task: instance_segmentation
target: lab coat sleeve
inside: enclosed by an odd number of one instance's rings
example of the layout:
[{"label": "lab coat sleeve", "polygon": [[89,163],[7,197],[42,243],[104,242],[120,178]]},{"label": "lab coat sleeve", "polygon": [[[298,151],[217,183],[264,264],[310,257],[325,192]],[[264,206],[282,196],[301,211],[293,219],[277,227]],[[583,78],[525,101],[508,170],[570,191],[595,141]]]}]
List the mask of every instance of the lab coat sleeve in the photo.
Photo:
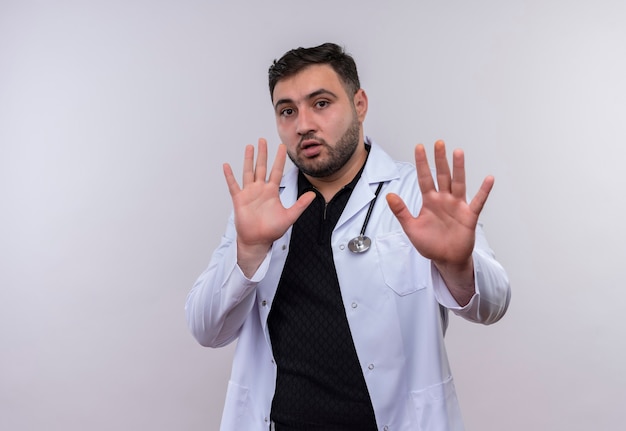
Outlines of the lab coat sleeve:
[{"label": "lab coat sleeve", "polygon": [[476,232],[476,238],[474,250],[472,255],[474,264],[475,292],[469,303],[462,308],[454,299],[446,286],[444,281],[433,263],[431,266],[432,278],[435,295],[439,303],[456,314],[470,321],[485,324],[495,323],[503,317],[509,305],[511,292],[508,277],[503,267],[496,260],[493,252],[488,244],[481,225],[479,222]]},{"label": "lab coat sleeve", "polygon": [[237,264],[236,234],[233,215],[230,216],[226,231],[217,249],[213,253],[209,265],[199,277],[188,295],[185,306],[185,312],[188,325],[192,334],[201,345],[209,347],[221,347],[230,343],[238,337],[241,328],[255,303],[255,292],[257,284],[267,271],[271,251],[251,279],[246,278]]}]

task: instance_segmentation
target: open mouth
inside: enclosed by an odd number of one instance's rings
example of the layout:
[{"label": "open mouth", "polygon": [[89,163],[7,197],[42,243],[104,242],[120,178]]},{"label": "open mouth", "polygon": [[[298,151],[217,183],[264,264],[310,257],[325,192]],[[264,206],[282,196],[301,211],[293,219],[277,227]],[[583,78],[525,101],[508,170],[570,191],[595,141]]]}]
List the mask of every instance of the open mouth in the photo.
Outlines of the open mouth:
[{"label": "open mouth", "polygon": [[315,140],[306,140],[301,142],[300,146],[301,152],[305,157],[315,157],[320,153],[323,146],[321,143]]}]

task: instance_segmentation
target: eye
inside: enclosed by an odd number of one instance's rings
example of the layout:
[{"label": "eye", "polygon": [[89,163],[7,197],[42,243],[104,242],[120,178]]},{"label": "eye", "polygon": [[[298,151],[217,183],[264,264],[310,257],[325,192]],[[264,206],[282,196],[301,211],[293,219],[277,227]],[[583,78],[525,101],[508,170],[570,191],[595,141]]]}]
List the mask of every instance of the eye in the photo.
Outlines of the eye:
[{"label": "eye", "polygon": [[286,108],[280,111],[280,116],[287,117],[288,117],[294,114],[294,109],[292,108]]},{"label": "eye", "polygon": [[327,100],[320,100],[316,102],[315,106],[318,108],[324,108],[328,106],[329,106],[330,102]]}]

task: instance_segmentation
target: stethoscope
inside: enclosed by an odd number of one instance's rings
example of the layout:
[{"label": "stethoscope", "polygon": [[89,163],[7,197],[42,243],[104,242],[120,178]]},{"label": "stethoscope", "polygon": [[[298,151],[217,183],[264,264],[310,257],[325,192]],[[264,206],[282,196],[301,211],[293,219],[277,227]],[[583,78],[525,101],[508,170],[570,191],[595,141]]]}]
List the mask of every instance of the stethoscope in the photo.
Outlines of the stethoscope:
[{"label": "stethoscope", "polygon": [[369,250],[371,245],[371,239],[365,235],[365,231],[369,221],[373,208],[383,184],[384,183],[380,182],[375,193],[374,197],[370,203],[362,228],[359,235],[349,241],[348,246],[349,250],[354,253],[363,253]]}]

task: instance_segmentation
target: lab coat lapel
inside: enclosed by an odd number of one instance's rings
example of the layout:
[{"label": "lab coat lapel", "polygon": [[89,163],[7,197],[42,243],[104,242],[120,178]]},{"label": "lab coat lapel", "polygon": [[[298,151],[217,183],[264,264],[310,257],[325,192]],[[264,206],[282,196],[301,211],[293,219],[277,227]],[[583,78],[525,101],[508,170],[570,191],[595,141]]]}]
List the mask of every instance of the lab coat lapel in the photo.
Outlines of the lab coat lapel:
[{"label": "lab coat lapel", "polygon": [[[335,228],[337,230],[345,223],[352,219],[358,213],[368,206],[375,196],[375,192],[379,183],[386,182],[399,177],[398,169],[394,161],[376,144],[369,139],[368,142],[371,146],[367,162],[360,179],[357,183],[343,212]],[[384,187],[377,199],[376,205],[387,205],[384,198]]]},{"label": "lab coat lapel", "polygon": [[[339,229],[342,225],[351,219],[365,207],[367,207],[374,198],[375,194],[376,183],[370,184],[368,180],[362,176],[361,180],[358,181],[335,227],[335,230]],[[355,232],[355,236],[359,233]]]}]

